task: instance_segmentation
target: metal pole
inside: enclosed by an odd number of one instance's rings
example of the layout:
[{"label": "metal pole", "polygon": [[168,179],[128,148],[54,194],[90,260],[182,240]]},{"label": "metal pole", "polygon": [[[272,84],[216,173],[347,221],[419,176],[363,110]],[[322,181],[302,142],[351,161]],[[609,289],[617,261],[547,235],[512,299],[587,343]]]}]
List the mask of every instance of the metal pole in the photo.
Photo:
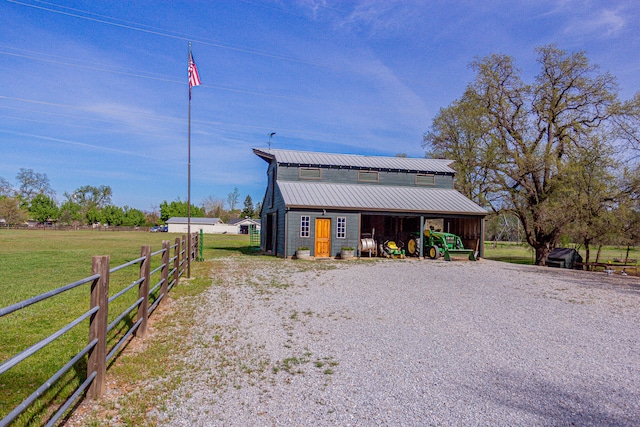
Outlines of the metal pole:
[{"label": "metal pole", "polygon": [[[191,85],[188,81],[189,89],[188,118],[188,199],[187,220],[188,218],[187,227],[187,245],[188,249],[187,262],[187,278],[190,278],[191,252],[191,208],[190,210],[191,202],[191,187],[190,183],[191,179],[191,113]],[[191,42],[189,42],[189,54],[188,58],[191,59]]]}]

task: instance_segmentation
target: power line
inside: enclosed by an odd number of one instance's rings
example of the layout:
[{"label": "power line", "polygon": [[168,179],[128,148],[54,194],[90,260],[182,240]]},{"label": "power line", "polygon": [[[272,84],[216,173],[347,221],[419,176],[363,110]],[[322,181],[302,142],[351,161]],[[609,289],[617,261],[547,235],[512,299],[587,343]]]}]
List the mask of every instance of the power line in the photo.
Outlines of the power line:
[{"label": "power line", "polygon": [[[110,16],[93,14],[94,13],[79,9],[69,8],[51,3],[35,0],[36,2],[61,8],[72,10],[79,13],[68,12],[15,0],[7,0],[8,2],[49,12],[113,26],[121,28],[145,33],[174,39],[184,41],[189,41],[200,44],[233,51],[255,55],[268,58],[314,66],[329,69],[340,69],[323,63],[307,61],[297,58],[255,49],[246,48],[233,46],[217,42],[210,41],[165,29],[162,29],[135,22],[122,20]],[[80,14],[80,13],[98,16],[101,18],[94,18]],[[119,24],[117,21],[124,22]],[[148,29],[142,27],[148,27]]]},{"label": "power line", "polygon": [[[40,124],[61,126],[82,129],[95,130],[100,132],[103,134],[107,133],[133,135],[144,136],[156,138],[173,138],[166,133],[170,130],[175,130],[168,128],[159,128],[154,125],[154,134],[138,132],[132,132],[131,129],[114,129],[113,127],[103,128],[92,126],[56,122],[22,117],[4,115],[0,115],[0,118],[18,121],[23,121],[31,123],[36,123]],[[60,117],[73,118],[83,120],[97,120],[89,118],[68,116],[66,115],[56,115]],[[98,120],[106,123],[114,123],[104,120]],[[41,112],[33,111],[39,113]]]},{"label": "power line", "polygon": [[[29,59],[46,61],[47,59],[40,58],[41,56],[47,58],[54,58],[49,60],[56,63],[75,66],[78,62],[78,56],[74,57],[55,55],[50,53],[20,48],[10,45],[6,45],[0,44],[0,49],[4,49],[10,51],[15,51],[19,53],[6,52],[0,51],[0,54],[12,55]],[[91,64],[86,56],[82,61],[83,64],[88,64],[93,67],[94,70],[110,72],[112,71],[119,72],[118,69],[128,71],[132,68],[129,66],[125,67],[95,63]],[[171,76],[167,76],[156,72],[142,71],[142,73],[150,77],[156,76],[160,79],[171,79]]]},{"label": "power line", "polygon": [[0,54],[10,56],[23,58],[35,60],[62,65],[69,66],[97,71],[107,72],[127,76],[143,78],[151,80],[163,81],[167,82],[184,84],[184,81],[180,81],[175,79],[156,77],[149,76],[128,72],[112,70],[83,64],[78,62],[66,62],[57,60],[33,57],[28,55],[6,52],[0,52]]},{"label": "power line", "polygon": [[[184,81],[156,73],[157,77],[151,75],[128,72],[111,69],[98,66],[85,65],[80,62],[67,62],[62,60],[42,58],[33,55],[29,55],[0,51],[0,55],[16,57],[38,61],[79,68],[87,69],[131,77],[179,84],[184,85]],[[230,92],[290,100],[295,101],[328,103],[316,98],[308,98],[296,96],[283,95],[275,93],[253,91],[225,86],[204,84],[199,87]],[[34,51],[27,51],[34,54],[47,56],[56,58],[71,59],[65,57]]]}]

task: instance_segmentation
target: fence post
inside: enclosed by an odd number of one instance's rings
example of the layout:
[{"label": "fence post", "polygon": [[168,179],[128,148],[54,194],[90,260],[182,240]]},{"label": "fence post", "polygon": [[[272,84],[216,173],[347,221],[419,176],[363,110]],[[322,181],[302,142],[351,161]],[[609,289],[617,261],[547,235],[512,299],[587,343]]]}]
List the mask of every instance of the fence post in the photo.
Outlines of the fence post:
[{"label": "fence post", "polygon": [[95,370],[96,375],[88,391],[88,396],[94,399],[98,398],[103,394],[105,390],[107,331],[108,321],[108,301],[110,256],[92,256],[92,274],[100,274],[99,278],[93,281],[91,288],[91,293],[90,302],[91,308],[99,307],[99,310],[91,316],[89,328],[89,343],[97,338],[97,343],[88,354],[87,376],[91,375]]},{"label": "fence post", "polygon": [[162,258],[162,262],[164,266],[161,270],[161,277],[163,281],[161,287],[161,294],[163,295],[163,299],[166,299],[168,295],[168,278],[170,251],[170,240],[163,240],[162,243],[163,250],[164,250]]},{"label": "fence post", "polygon": [[197,256],[199,244],[199,236],[198,232],[194,232],[192,242],[193,242],[192,247],[192,258],[194,261],[198,259]]},{"label": "fence post", "polygon": [[204,234],[203,229],[200,229],[198,240],[198,261],[203,262],[204,260],[203,254],[204,244]]},{"label": "fence post", "polygon": [[140,264],[140,269],[139,278],[145,278],[139,285],[138,294],[138,298],[143,298],[138,308],[137,321],[142,321],[136,332],[136,337],[144,338],[147,330],[149,291],[150,276],[151,250],[151,246],[141,246],[141,257],[145,258]]},{"label": "fence post", "polygon": [[196,239],[197,239],[196,235],[195,233],[191,233],[190,246],[190,258],[193,262],[195,260],[194,253],[194,247],[197,243]]},{"label": "fence post", "polygon": [[180,256],[180,238],[176,238],[175,240],[174,257],[174,270],[173,277],[174,285],[175,287],[178,283],[179,274]]},{"label": "fence post", "polygon": [[183,272],[187,271],[187,260],[189,248],[188,249],[187,239],[187,235],[183,235],[182,238],[182,249],[183,255],[182,253]]}]

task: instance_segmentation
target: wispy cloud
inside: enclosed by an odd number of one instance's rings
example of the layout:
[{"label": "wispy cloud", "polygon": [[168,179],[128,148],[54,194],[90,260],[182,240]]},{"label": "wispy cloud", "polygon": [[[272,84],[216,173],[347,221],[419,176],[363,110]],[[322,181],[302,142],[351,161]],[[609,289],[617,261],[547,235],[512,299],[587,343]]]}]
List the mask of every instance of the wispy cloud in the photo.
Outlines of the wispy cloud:
[{"label": "wispy cloud", "polygon": [[417,24],[420,19],[420,13],[425,10],[424,2],[416,0],[367,0],[352,2],[346,2],[322,0],[299,0],[298,5],[314,20],[332,22],[333,29],[377,37],[387,37],[401,30],[406,30],[408,26]]},{"label": "wispy cloud", "polygon": [[592,38],[601,37],[612,38],[620,35],[627,25],[627,19],[624,9],[619,8],[617,9],[603,9],[593,10],[589,13],[583,16],[579,16],[573,15],[568,24],[565,28],[564,33],[573,36],[579,36]]},{"label": "wispy cloud", "polygon": [[339,24],[344,28],[371,34],[372,35],[383,35],[396,31],[400,28],[409,24],[412,20],[412,3],[399,1],[375,1],[373,2],[362,2],[356,5],[355,9]]},{"label": "wispy cloud", "polygon": [[26,138],[56,143],[96,151],[106,152],[131,156],[160,160],[162,160],[162,156],[157,156],[111,147],[103,145],[93,144],[71,140],[23,132],[18,132],[0,129],[0,133]]}]

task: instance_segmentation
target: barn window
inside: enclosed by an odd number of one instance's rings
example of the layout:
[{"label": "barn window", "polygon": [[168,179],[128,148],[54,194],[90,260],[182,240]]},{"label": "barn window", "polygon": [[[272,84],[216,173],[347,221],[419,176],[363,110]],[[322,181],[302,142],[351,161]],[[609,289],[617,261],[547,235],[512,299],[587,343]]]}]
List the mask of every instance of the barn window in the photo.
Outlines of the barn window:
[{"label": "barn window", "polygon": [[417,174],[416,177],[415,181],[416,185],[435,185],[435,175],[431,174]]},{"label": "barn window", "polygon": [[321,179],[321,169],[319,168],[299,168],[299,178],[302,179]]},{"label": "barn window", "polygon": [[300,237],[310,237],[310,216],[301,216],[300,229]]},{"label": "barn window", "polygon": [[337,223],[336,238],[341,239],[345,239],[346,237],[346,217],[338,217],[337,219]]},{"label": "barn window", "polygon": [[379,178],[378,173],[377,171],[359,171],[358,174],[358,181],[369,182],[378,182]]}]

